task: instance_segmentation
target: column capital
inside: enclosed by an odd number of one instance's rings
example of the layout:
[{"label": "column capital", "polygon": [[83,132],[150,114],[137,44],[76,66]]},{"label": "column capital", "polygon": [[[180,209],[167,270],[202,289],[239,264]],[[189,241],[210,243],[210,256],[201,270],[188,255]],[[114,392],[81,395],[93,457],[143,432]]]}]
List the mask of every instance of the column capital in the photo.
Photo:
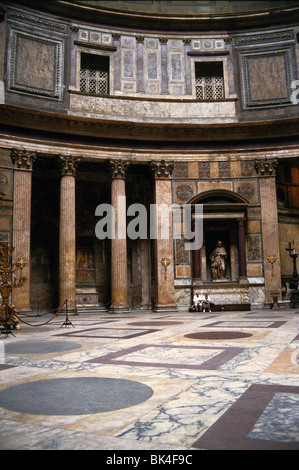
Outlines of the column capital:
[{"label": "column capital", "polygon": [[172,161],[168,161],[163,160],[159,161],[151,161],[151,169],[153,173],[155,178],[164,179],[168,179],[171,177],[174,167],[174,162]]},{"label": "column capital", "polygon": [[34,160],[35,162],[36,157],[36,153],[34,152],[27,151],[24,149],[12,149],[11,153],[11,157],[16,169],[31,171],[32,171],[33,165]]},{"label": "column capital", "polygon": [[255,169],[259,176],[276,176],[276,172],[278,164],[278,159],[270,159],[264,158],[266,159],[259,160],[255,160]]},{"label": "column capital", "polygon": [[125,178],[127,169],[130,164],[130,162],[121,160],[109,160],[108,165],[109,170],[113,179],[123,179]]},{"label": "column capital", "polygon": [[76,171],[78,163],[82,160],[78,157],[69,156],[59,155],[59,161],[61,168],[61,175],[64,176],[68,175],[71,176],[75,176]]},{"label": "column capital", "polygon": [[166,37],[160,37],[159,39],[160,43],[164,45],[167,44],[168,40],[168,38]]}]

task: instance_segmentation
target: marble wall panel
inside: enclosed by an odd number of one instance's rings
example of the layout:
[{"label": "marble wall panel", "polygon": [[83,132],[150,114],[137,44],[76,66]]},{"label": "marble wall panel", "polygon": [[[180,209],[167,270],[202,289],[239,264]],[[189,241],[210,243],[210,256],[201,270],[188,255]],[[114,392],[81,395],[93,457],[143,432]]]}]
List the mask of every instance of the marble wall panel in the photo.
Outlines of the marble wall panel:
[{"label": "marble wall panel", "polygon": [[174,295],[175,299],[175,302],[178,308],[181,306],[188,307],[191,305],[191,288],[176,288],[175,291]]},{"label": "marble wall panel", "polygon": [[266,50],[258,52],[245,52],[240,55],[240,59],[242,71],[242,82],[244,103],[244,107],[253,107],[279,104],[290,103],[290,97],[291,91],[290,87],[293,79],[292,62],[292,51],[290,45],[289,47],[279,48],[275,51],[270,50]]},{"label": "marble wall panel", "polygon": [[190,277],[191,273],[191,271],[190,266],[176,266],[176,276],[177,278],[184,277]]},{"label": "marble wall panel", "polygon": [[261,242],[261,238],[260,234],[252,234],[247,236],[247,259],[248,261],[252,261],[261,260],[262,253]]}]

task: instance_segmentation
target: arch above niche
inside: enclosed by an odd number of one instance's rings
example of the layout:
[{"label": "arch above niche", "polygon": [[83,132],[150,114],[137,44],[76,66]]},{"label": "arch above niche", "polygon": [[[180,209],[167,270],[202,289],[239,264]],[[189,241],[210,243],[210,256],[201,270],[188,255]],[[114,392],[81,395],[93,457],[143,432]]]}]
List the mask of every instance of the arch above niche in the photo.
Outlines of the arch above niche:
[{"label": "arch above niche", "polygon": [[[237,204],[248,205],[249,201],[244,197],[239,194],[229,190],[223,189],[214,189],[212,190],[204,191],[192,197],[188,202],[188,204],[195,204],[199,203],[206,204]],[[220,202],[221,198],[224,202]]]}]

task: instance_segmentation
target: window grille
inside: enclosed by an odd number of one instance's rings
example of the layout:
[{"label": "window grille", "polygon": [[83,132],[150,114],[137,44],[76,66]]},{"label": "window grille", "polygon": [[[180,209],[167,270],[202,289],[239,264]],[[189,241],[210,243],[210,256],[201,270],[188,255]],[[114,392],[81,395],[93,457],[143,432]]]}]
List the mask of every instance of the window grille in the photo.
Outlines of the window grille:
[{"label": "window grille", "polygon": [[223,66],[222,62],[202,62],[195,64],[195,77],[196,95],[196,99],[201,100],[219,100],[224,98]]},{"label": "window grille", "polygon": [[89,93],[102,95],[109,94],[109,57],[105,56],[88,54],[82,53],[81,56],[80,79],[80,91]]}]

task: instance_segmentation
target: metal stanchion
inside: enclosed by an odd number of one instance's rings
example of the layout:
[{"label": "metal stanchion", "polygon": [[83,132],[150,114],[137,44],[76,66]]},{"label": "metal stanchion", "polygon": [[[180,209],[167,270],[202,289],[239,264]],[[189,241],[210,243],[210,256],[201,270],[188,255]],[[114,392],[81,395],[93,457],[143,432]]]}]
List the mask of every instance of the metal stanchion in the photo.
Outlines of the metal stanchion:
[{"label": "metal stanchion", "polygon": [[68,300],[66,300],[66,318],[62,325],[61,326],[61,327],[66,326],[66,327],[71,326],[75,327],[74,326],[73,323],[69,320],[68,315]]}]

